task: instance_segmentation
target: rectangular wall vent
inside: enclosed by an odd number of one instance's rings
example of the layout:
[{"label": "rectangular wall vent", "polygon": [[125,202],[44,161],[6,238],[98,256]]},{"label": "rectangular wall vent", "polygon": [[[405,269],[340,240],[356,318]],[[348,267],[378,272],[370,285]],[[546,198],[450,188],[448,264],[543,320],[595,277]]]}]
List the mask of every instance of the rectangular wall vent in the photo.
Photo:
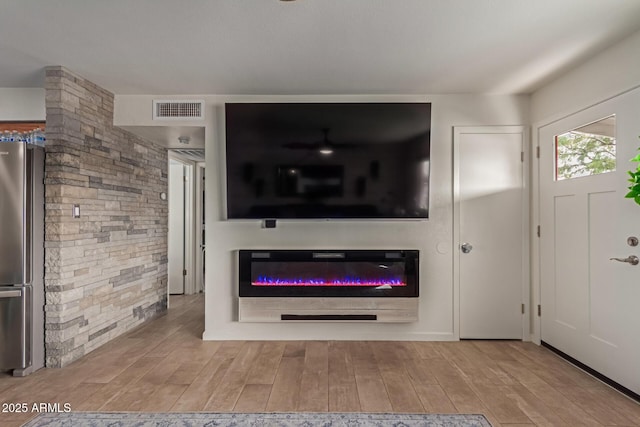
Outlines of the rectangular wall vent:
[{"label": "rectangular wall vent", "polygon": [[191,100],[185,101],[167,101],[153,100],[153,120],[160,120],[185,119],[204,119],[204,101],[195,101]]}]

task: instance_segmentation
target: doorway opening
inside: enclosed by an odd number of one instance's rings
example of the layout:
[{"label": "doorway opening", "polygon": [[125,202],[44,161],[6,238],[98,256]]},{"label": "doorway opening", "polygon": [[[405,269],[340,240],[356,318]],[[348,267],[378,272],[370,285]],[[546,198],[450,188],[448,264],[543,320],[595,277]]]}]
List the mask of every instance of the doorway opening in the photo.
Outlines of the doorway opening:
[{"label": "doorway opening", "polygon": [[637,240],[637,205],[627,198],[629,160],[637,154],[637,113],[640,102],[640,91],[633,90],[538,127],[538,140],[540,152],[538,182],[540,231],[538,252],[539,274],[537,285],[540,300],[539,329],[541,342],[629,390],[637,396],[640,392],[640,376],[632,375],[640,357],[640,340],[634,339],[639,334],[640,317],[635,303],[640,297],[640,290],[637,286],[638,268],[634,261],[638,255]]},{"label": "doorway opening", "polygon": [[168,171],[168,296],[189,295],[203,292],[204,286],[204,163],[184,156],[177,150],[169,150]]}]

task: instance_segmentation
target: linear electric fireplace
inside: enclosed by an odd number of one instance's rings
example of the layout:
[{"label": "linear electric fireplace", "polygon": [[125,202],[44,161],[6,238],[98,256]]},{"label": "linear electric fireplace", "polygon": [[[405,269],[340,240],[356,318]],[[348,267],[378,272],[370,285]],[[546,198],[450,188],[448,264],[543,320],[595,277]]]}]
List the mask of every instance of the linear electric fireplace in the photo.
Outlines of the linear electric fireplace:
[{"label": "linear electric fireplace", "polygon": [[356,321],[409,322],[417,320],[418,288],[418,250],[240,250],[239,255],[239,321]]}]

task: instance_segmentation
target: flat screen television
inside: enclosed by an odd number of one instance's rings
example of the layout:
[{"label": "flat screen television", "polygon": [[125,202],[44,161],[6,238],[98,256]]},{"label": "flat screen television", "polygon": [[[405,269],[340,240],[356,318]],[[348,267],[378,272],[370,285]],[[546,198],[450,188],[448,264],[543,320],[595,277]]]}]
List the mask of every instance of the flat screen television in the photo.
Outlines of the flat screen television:
[{"label": "flat screen television", "polygon": [[426,219],[429,215],[429,194],[431,103],[226,103],[225,107],[227,219]]}]

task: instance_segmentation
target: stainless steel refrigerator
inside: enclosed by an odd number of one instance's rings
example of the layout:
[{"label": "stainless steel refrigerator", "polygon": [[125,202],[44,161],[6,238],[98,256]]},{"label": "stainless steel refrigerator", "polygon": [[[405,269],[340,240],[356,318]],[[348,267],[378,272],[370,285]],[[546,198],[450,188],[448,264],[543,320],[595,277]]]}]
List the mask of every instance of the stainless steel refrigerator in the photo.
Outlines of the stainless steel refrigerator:
[{"label": "stainless steel refrigerator", "polygon": [[26,375],[40,368],[44,365],[44,160],[44,149],[21,141],[0,143],[0,371],[13,371],[14,376]]}]

